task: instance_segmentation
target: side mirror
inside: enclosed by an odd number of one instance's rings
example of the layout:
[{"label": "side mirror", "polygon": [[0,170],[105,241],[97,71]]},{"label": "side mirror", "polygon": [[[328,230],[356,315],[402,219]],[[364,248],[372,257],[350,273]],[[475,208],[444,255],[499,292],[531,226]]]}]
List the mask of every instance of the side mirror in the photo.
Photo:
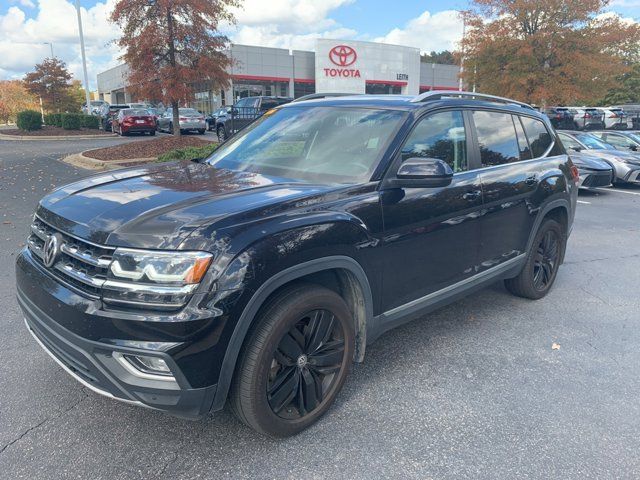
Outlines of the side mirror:
[{"label": "side mirror", "polygon": [[634,151],[634,152],[638,150],[638,146],[634,144],[630,144],[632,145],[629,145],[630,150]]},{"label": "side mirror", "polygon": [[414,157],[408,159],[401,164],[396,174],[396,178],[391,180],[392,186],[399,188],[421,188],[431,188],[448,186],[451,182],[453,177],[453,172],[450,166],[445,162],[439,159],[429,158]]}]

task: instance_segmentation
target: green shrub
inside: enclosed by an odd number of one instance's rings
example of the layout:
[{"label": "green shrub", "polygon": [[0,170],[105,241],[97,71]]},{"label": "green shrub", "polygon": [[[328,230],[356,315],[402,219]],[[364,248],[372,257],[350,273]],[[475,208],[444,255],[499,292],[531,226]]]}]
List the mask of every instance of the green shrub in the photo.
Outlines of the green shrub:
[{"label": "green shrub", "polygon": [[63,129],[70,130],[80,130],[82,123],[82,114],[72,113],[67,113],[62,114],[62,118],[61,125]]},{"label": "green shrub", "polygon": [[208,156],[217,148],[218,144],[212,143],[213,144],[195,147],[188,147],[176,149],[166,152],[158,156],[158,162],[163,162],[177,160],[186,160],[206,158]]},{"label": "green shrub", "polygon": [[44,117],[44,124],[48,126],[55,126],[55,114],[45,114]]},{"label": "green shrub", "polygon": [[82,128],[96,129],[100,128],[99,127],[99,119],[97,116],[89,115],[82,115],[81,124]]},{"label": "green shrub", "polygon": [[26,110],[18,113],[17,116],[17,125],[20,130],[30,131],[37,130],[41,129],[42,125],[42,117],[40,112],[33,110]]}]

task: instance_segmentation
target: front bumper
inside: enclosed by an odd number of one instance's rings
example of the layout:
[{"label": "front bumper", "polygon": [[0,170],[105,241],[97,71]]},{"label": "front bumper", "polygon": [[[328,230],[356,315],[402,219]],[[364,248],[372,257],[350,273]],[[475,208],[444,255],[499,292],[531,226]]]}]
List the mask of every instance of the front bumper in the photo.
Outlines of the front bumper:
[{"label": "front bumper", "polygon": [[[158,409],[182,418],[200,418],[209,412],[217,389],[217,384],[194,385],[186,375],[183,367],[194,365],[197,372],[206,371],[207,358],[186,354],[190,349],[197,350],[197,340],[187,341],[184,337],[175,335],[173,340],[165,338],[167,327],[162,328],[159,322],[138,322],[130,321],[120,314],[112,314],[111,318],[99,315],[96,303],[82,297],[53,279],[37,264],[28,251],[23,251],[18,258],[16,269],[17,298],[29,330],[44,350],[74,378],[93,391],[111,398],[133,404]],[[169,367],[176,381],[170,381],[136,376],[114,357],[114,352],[129,355],[142,355],[162,358]],[[184,328],[196,327],[208,331],[207,324],[190,320]],[[187,338],[194,336],[188,331]],[[121,328],[114,330],[114,324]]]},{"label": "front bumper", "polygon": [[612,181],[612,171],[601,171],[593,170],[579,169],[579,188],[594,188],[603,187],[611,185]]}]

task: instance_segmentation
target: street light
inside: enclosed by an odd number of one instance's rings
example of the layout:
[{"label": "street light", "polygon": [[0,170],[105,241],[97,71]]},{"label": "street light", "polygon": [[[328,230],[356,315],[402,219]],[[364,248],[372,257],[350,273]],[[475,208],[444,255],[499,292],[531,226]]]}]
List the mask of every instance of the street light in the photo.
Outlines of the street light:
[{"label": "street light", "polygon": [[50,47],[51,52],[51,56],[52,60],[54,57],[55,59],[53,49],[53,44],[50,42],[43,42],[43,44],[51,46]]},{"label": "street light", "polygon": [[86,103],[87,109],[90,112],[91,107],[90,98],[88,76],[87,71],[85,49],[83,33],[81,15],[80,5],[79,0],[76,0],[75,3],[77,14],[80,42],[81,48],[81,52],[83,67],[85,90]]}]

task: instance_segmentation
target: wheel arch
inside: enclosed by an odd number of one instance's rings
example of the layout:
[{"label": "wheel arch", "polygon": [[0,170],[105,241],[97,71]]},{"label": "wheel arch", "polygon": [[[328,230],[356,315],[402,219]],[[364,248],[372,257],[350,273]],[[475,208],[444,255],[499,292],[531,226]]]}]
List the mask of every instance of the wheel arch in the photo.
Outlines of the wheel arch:
[{"label": "wheel arch", "polygon": [[[328,274],[335,274],[342,297],[347,303],[354,317],[354,327],[356,335],[355,356],[355,361],[363,361],[367,338],[366,330],[373,316],[373,302],[371,288],[366,273],[356,260],[347,256],[330,256],[315,259],[296,265],[281,271],[264,282],[253,295],[244,309],[234,329],[223,360],[216,391],[211,410],[219,410],[224,406],[235,370],[240,351],[250,329],[260,309],[270,297],[282,288],[295,282],[304,281],[314,281],[319,275]],[[324,281],[315,282],[327,286]]]},{"label": "wheel arch", "polygon": [[[565,199],[556,199],[546,204],[541,210],[536,219],[533,227],[530,232],[526,250],[528,253],[531,249],[536,235],[543,221],[548,218],[552,218],[562,225],[565,233],[565,240],[568,236],[571,217],[569,213],[570,209],[569,201]],[[561,261],[565,260],[563,251]]]}]

